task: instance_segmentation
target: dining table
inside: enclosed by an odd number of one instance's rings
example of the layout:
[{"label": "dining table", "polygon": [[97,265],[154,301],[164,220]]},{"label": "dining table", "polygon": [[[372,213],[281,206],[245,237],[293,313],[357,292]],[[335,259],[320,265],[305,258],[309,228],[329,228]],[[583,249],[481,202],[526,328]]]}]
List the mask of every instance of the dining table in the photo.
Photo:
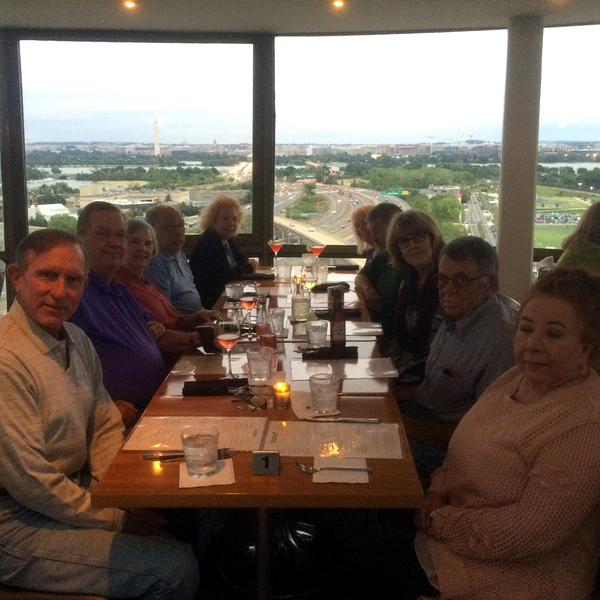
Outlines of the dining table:
[{"label": "dining table", "polygon": [[[180,462],[160,462],[156,460],[143,460],[144,449],[128,449],[127,443],[118,453],[92,492],[92,507],[147,508],[251,508],[257,510],[256,583],[257,595],[262,600],[272,597],[270,574],[272,551],[269,547],[269,520],[272,509],[323,508],[358,509],[363,508],[416,509],[422,504],[423,493],[394,397],[379,380],[375,393],[367,392],[370,386],[363,381],[364,389],[357,392],[342,390],[339,399],[340,415],[346,418],[376,418],[383,424],[392,424],[396,427],[401,458],[367,458],[367,465],[372,468],[367,483],[314,482],[313,476],[300,470],[296,463],[297,459],[310,466],[316,456],[296,456],[280,453],[279,468],[277,475],[257,475],[253,469],[254,451],[238,451],[231,460],[235,476],[231,484],[180,488]],[[226,361],[225,355],[208,357],[199,349],[184,353],[175,365],[154,396],[127,440],[135,439],[137,429],[151,418],[241,417],[266,419],[269,426],[285,427],[299,420],[292,407],[280,410],[270,400],[265,409],[257,410],[251,404],[236,402],[231,394],[220,396],[183,396],[184,383],[224,377]],[[299,342],[288,332],[279,337],[277,352],[279,374],[291,383],[293,397],[295,384],[290,374],[303,368]],[[365,335],[363,340],[357,335],[347,344],[357,347],[357,364],[380,356],[375,336]],[[233,350],[234,373],[243,374],[245,367],[244,349],[249,342],[240,342]],[[287,288],[268,281],[272,305],[287,305],[283,292]],[[369,321],[363,310],[358,321]],[[221,298],[221,310],[225,310],[227,299]],[[323,361],[328,368],[336,361]]]}]

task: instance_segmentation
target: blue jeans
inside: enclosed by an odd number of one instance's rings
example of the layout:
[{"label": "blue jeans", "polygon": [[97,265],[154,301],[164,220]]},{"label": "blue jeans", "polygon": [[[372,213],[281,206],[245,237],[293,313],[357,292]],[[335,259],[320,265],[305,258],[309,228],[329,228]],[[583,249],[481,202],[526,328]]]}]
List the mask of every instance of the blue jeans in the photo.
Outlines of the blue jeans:
[{"label": "blue jeans", "polygon": [[0,539],[0,580],[7,585],[45,591],[68,593],[83,593],[114,598],[142,598],[146,600],[193,600],[199,583],[198,563],[189,545],[160,537],[144,537],[95,529],[78,529],[37,514],[34,523],[16,520],[3,526]]}]

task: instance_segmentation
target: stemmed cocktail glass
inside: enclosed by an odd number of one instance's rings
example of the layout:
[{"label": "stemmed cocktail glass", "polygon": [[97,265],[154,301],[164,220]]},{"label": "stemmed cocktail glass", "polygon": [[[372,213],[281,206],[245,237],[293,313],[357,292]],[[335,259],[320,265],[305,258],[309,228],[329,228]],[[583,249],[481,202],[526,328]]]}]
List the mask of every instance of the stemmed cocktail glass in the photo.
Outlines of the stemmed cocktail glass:
[{"label": "stemmed cocktail glass", "polygon": [[283,245],[283,240],[272,240],[268,242],[268,244],[270,248],[274,253],[274,263],[273,263],[275,270],[277,267],[277,259],[278,253],[281,249]]},{"label": "stemmed cocktail glass", "polygon": [[229,316],[225,315],[220,317],[217,323],[217,342],[227,351],[228,357],[228,372],[225,378],[233,379],[237,377],[232,373],[231,355],[231,349],[238,343],[240,336],[240,325],[235,316]]},{"label": "stemmed cocktail glass", "polygon": [[310,251],[318,258],[323,251],[326,245],[311,245],[310,247]]}]

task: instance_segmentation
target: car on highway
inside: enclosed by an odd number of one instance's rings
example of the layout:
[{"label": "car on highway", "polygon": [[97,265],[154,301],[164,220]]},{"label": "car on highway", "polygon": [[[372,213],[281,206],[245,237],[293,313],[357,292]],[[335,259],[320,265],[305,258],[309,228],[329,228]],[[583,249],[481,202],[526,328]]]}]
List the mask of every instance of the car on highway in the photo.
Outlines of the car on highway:
[{"label": "car on highway", "polygon": [[333,210],[331,214],[337,214],[337,211],[335,210]]},{"label": "car on highway", "polygon": [[315,231],[314,227],[312,227],[308,228],[309,233],[310,232],[314,232]]},{"label": "car on highway", "polygon": [[290,227],[295,227],[295,223],[291,222],[289,224]]}]

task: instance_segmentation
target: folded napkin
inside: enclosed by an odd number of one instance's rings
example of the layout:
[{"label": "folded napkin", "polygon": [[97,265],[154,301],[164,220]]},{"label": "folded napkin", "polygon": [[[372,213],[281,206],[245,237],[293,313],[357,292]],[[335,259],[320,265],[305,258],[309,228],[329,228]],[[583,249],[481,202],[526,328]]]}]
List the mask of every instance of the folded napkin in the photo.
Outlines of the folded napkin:
[{"label": "folded napkin", "polygon": [[227,485],[235,483],[235,477],[233,463],[232,459],[228,459],[218,461],[217,472],[210,476],[202,478],[189,477],[185,462],[180,463],[179,480],[179,488],[203,487],[217,485]]},{"label": "folded napkin", "polygon": [[[343,308],[343,313],[345,318],[359,318],[362,314],[360,308]],[[327,309],[316,309],[314,311],[318,318],[324,319],[328,319],[330,316],[330,311]]]},{"label": "folded napkin", "polygon": [[[327,483],[331,482],[344,483],[369,483],[369,473],[356,471],[321,471],[313,474],[313,483]],[[366,459],[358,458],[348,458],[314,457],[314,467],[337,466],[366,467],[367,465]]]},{"label": "folded napkin", "polygon": [[184,382],[182,396],[219,396],[230,395],[233,390],[248,384],[248,378],[238,378],[234,379],[202,380]]},{"label": "folded napkin", "polygon": [[349,264],[345,265],[329,265],[328,267],[329,271],[356,271],[360,269],[359,265],[352,264]]},{"label": "folded napkin", "polygon": [[326,283],[322,283],[317,285],[313,287],[312,292],[315,293],[323,293],[327,292],[330,287],[342,287],[346,291],[350,291],[350,285],[346,282],[330,282]]},{"label": "folded napkin", "polygon": [[320,360],[343,359],[358,359],[358,347],[354,346],[326,346],[315,349],[310,349],[302,350],[302,360],[305,361]]}]

